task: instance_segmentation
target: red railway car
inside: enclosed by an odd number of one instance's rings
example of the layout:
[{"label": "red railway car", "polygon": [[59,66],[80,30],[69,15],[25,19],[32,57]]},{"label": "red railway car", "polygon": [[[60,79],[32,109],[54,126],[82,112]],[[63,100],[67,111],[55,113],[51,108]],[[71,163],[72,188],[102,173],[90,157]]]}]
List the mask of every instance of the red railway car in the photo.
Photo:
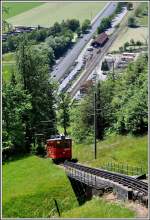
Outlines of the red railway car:
[{"label": "red railway car", "polygon": [[71,160],[72,156],[72,140],[70,138],[63,136],[57,136],[55,137],[47,140],[46,150],[47,148],[47,157],[52,158],[54,162],[57,162],[67,160]]}]

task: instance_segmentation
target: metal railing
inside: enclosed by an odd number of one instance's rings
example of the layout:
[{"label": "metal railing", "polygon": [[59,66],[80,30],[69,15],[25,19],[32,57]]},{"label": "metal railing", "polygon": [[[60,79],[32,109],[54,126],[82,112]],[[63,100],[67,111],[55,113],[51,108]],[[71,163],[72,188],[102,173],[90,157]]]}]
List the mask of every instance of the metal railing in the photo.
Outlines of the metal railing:
[{"label": "metal railing", "polygon": [[132,166],[128,164],[118,163],[113,162],[109,162],[104,164],[101,166],[101,168],[106,170],[115,172],[124,174],[134,176],[139,175],[146,174],[146,170],[141,166],[140,167],[134,166]]}]

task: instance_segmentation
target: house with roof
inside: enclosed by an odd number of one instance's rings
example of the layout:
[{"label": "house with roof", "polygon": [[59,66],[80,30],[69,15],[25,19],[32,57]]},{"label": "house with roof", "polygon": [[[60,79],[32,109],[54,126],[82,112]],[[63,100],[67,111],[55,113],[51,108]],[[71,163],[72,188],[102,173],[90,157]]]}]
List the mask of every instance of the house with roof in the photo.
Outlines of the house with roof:
[{"label": "house with roof", "polygon": [[93,45],[91,46],[98,48],[96,47],[100,47],[105,46],[103,45],[107,42],[108,38],[108,35],[104,32],[100,34],[92,41],[91,45]]}]

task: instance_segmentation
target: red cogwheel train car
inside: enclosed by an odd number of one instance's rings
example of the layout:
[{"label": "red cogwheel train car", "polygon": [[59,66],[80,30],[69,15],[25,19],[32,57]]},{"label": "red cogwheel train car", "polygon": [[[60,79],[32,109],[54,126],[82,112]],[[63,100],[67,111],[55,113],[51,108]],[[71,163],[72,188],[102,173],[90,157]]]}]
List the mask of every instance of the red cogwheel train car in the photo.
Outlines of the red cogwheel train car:
[{"label": "red cogwheel train car", "polygon": [[47,157],[52,158],[54,162],[64,161],[67,160],[71,160],[72,156],[72,140],[70,138],[63,136],[60,135],[59,137],[58,135],[53,138],[47,140],[47,146],[46,144],[47,153]]}]

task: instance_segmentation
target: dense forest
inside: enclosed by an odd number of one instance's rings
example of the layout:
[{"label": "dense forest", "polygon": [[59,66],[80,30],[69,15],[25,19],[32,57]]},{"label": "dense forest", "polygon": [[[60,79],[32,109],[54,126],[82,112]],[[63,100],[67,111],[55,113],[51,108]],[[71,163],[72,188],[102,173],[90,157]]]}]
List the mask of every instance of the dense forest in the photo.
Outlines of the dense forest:
[{"label": "dense forest", "polygon": [[134,62],[129,64],[127,68],[121,73],[116,73],[114,77],[110,72],[106,81],[99,81],[97,85],[90,89],[87,96],[81,101],[80,106],[75,103],[71,110],[71,126],[72,136],[79,142],[87,139],[88,137],[93,136],[94,100],[94,91],[97,95],[97,139],[103,139],[105,135],[116,133],[126,135],[126,134],[141,135],[147,132],[148,126],[148,71],[147,67],[148,63],[148,58],[146,54],[141,56]]}]

